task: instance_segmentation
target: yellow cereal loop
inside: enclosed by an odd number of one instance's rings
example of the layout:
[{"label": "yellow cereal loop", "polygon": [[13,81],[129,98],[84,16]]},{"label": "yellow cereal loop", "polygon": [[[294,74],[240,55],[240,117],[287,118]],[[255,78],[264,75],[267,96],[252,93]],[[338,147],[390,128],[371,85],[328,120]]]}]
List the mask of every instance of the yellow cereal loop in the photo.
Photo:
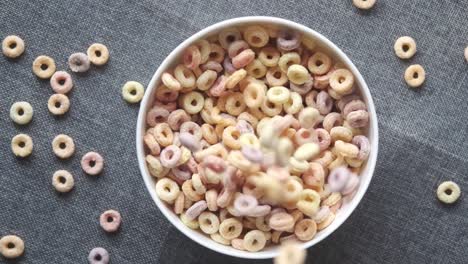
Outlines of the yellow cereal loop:
[{"label": "yellow cereal loop", "polygon": [[129,103],[138,103],[142,98],[144,94],[144,88],[142,84],[138,82],[134,81],[127,81],[122,88],[122,95],[125,101]]},{"label": "yellow cereal loop", "polygon": [[394,45],[394,49],[397,56],[402,59],[408,59],[412,57],[416,52],[416,43],[414,39],[408,36],[404,36],[397,39]]},{"label": "yellow cereal loop", "polygon": [[342,126],[335,126],[337,127],[333,127],[330,131],[331,140],[334,142],[338,140],[341,140],[345,142],[351,142],[351,141],[353,137],[353,133],[349,128]]},{"label": "yellow cereal loop", "polygon": [[188,68],[182,64],[179,64],[174,70],[174,76],[180,84],[181,84],[182,88],[194,88],[196,85],[196,77],[194,73]]},{"label": "yellow cereal loop", "polygon": [[213,234],[217,233],[219,229],[220,223],[219,219],[217,215],[211,212],[204,212],[199,215],[198,220],[199,226],[203,233],[211,235],[212,234]]},{"label": "yellow cereal loop", "polygon": [[229,76],[226,82],[226,87],[227,89],[231,89],[237,86],[239,82],[247,76],[247,71],[243,69],[240,69],[236,71]]},{"label": "yellow cereal loop", "polygon": [[250,83],[245,89],[243,92],[243,95],[245,103],[249,108],[257,108],[261,106],[264,101],[266,97],[265,91],[263,87],[260,84],[256,83]]},{"label": "yellow cereal loop", "polygon": [[267,97],[269,101],[275,104],[281,104],[285,103],[289,100],[290,96],[290,90],[283,86],[274,86],[276,87],[271,87],[267,92]]},{"label": "yellow cereal loop", "polygon": [[296,205],[299,210],[306,215],[310,217],[313,217],[319,209],[321,200],[320,196],[316,191],[309,189],[304,189],[301,193],[300,198]]},{"label": "yellow cereal loop", "polygon": [[185,213],[183,213],[180,215],[180,219],[182,223],[191,229],[195,230],[199,228],[199,223],[196,218],[192,220],[187,217]]},{"label": "yellow cereal loop", "polygon": [[441,183],[437,189],[437,196],[440,201],[447,204],[451,204],[457,201],[461,195],[461,191],[459,185],[452,181],[446,181],[442,183]]},{"label": "yellow cereal loop", "polygon": [[256,59],[246,66],[246,70],[248,75],[258,79],[262,78],[266,75],[267,71],[267,68],[263,65],[261,61],[257,59]]},{"label": "yellow cereal loop", "polygon": [[262,231],[258,230],[251,230],[245,234],[243,241],[243,246],[247,251],[252,252],[257,252],[261,250],[265,247],[266,243],[266,240],[265,235]]},{"label": "yellow cereal loop", "polygon": [[24,158],[25,157],[29,156],[32,152],[33,148],[33,142],[30,136],[29,136],[25,134],[19,134],[12,138],[11,145],[12,152],[13,152],[15,156]]},{"label": "yellow cereal loop", "polygon": [[308,70],[303,66],[298,64],[294,64],[289,67],[287,71],[287,76],[290,81],[298,85],[302,85],[303,84],[310,79],[310,76]]},{"label": "yellow cereal loop", "polygon": [[245,109],[246,108],[246,104],[244,101],[243,94],[241,93],[233,93],[232,95],[227,98],[225,108],[226,106],[226,110],[230,115],[237,116],[242,113]]},{"label": "yellow cereal loop", "polygon": [[320,149],[317,143],[306,143],[298,147],[294,153],[294,158],[301,161],[305,160],[308,161],[315,157],[320,153]]},{"label": "yellow cereal loop", "polygon": [[269,36],[267,32],[263,27],[259,26],[250,26],[245,29],[244,34],[244,38],[245,40],[250,46],[258,48],[262,47],[268,44],[269,38]]},{"label": "yellow cereal loop", "polygon": [[178,196],[180,192],[179,186],[178,186],[176,182],[168,178],[161,178],[156,184],[156,193],[160,199],[164,201],[172,204]]},{"label": "yellow cereal loop", "polygon": [[291,157],[289,160],[289,165],[292,170],[298,172],[304,172],[308,170],[310,166],[310,165],[307,161],[303,160],[299,160],[294,157]]},{"label": "yellow cereal loop", "polygon": [[298,64],[300,64],[301,60],[300,56],[298,53],[294,52],[288,52],[290,53],[286,53],[281,56],[278,62],[278,65],[280,69],[283,73],[287,73],[288,69],[291,65]]},{"label": "yellow cereal loop", "polygon": [[264,47],[260,52],[258,56],[258,60],[265,66],[269,67],[273,67],[277,66],[280,57],[280,53],[276,48],[270,47]]},{"label": "yellow cereal loop", "polygon": [[340,140],[337,140],[334,145],[338,154],[344,157],[352,158],[356,158],[357,157],[359,153],[359,149],[356,145],[349,143],[344,142]]},{"label": "yellow cereal loop", "polygon": [[349,70],[345,69],[337,69],[331,74],[329,82],[330,87],[338,93],[341,94],[346,94],[352,91],[352,90],[354,83],[354,77],[352,73]]},{"label": "yellow cereal loop", "polygon": [[182,108],[189,114],[196,114],[200,112],[203,109],[204,105],[204,98],[202,94],[198,92],[193,91],[183,95],[182,100]]},{"label": "yellow cereal loop", "polygon": [[408,67],[405,71],[404,76],[405,80],[408,85],[409,86],[415,88],[420,86],[424,83],[425,79],[425,72],[424,68],[421,65],[417,64],[416,65],[412,65]]},{"label": "yellow cereal loop", "polygon": [[239,140],[240,136],[240,133],[235,126],[229,126],[225,128],[222,135],[222,141],[224,145],[232,149],[237,150],[241,148],[241,144]]},{"label": "yellow cereal loop", "polygon": [[234,218],[228,218],[221,222],[219,229],[219,233],[224,239],[231,240],[235,238],[239,237],[242,232],[243,228],[242,224],[238,219]]},{"label": "yellow cereal loop", "polygon": [[288,101],[283,104],[283,107],[286,113],[293,115],[299,112],[303,109],[303,100],[301,95],[295,92],[290,92],[290,97]]},{"label": "yellow cereal loop", "polygon": [[330,57],[324,53],[320,52],[316,52],[309,58],[308,63],[307,65],[309,70],[312,74],[319,75],[323,75],[327,73],[330,69],[332,65],[332,62]]},{"label": "yellow cereal loop", "polygon": [[260,143],[259,140],[255,134],[251,133],[245,133],[241,135],[240,134],[239,141],[242,146],[249,146],[254,148],[258,148],[260,147]]}]

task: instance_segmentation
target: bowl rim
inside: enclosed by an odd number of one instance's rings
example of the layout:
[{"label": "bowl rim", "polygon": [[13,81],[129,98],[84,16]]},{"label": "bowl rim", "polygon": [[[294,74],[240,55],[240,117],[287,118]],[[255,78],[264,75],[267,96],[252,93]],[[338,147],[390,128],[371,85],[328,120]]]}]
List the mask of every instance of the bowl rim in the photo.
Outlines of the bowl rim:
[{"label": "bowl rim", "polygon": [[349,203],[349,208],[333,221],[332,225],[321,231],[321,238],[300,243],[302,248],[306,249],[320,242],[327,237],[346,221],[355,210],[366,192],[374,174],[378,153],[378,121],[374,103],[367,84],[361,74],[353,63],[343,51],[326,37],[312,29],[304,25],[282,18],[267,16],[244,16],[225,20],[217,22],[197,32],[185,40],[169,53],[169,55],[161,62],[148,85],[143,98],[141,102],[137,121],[136,134],[136,148],[139,166],[146,187],[156,205],[166,218],[173,225],[183,234],[202,246],[223,254],[235,257],[251,259],[264,259],[276,257],[279,250],[252,252],[242,251],[213,242],[209,237],[197,235],[180,221],[178,217],[157,197],[154,187],[153,177],[149,173],[146,167],[144,145],[143,143],[144,129],[146,125],[146,113],[148,108],[148,104],[152,102],[151,96],[156,88],[156,84],[167,67],[173,64],[173,61],[178,58],[183,50],[191,44],[200,39],[212,33],[218,32],[225,28],[236,26],[240,24],[253,24],[255,23],[266,24],[270,23],[284,26],[312,36],[316,39],[325,44],[326,48],[330,49],[339,60],[342,61],[353,74],[357,81],[359,89],[366,102],[370,116],[369,128],[368,133],[370,138],[371,150],[366,166],[368,176],[366,181],[362,181],[356,194]]}]

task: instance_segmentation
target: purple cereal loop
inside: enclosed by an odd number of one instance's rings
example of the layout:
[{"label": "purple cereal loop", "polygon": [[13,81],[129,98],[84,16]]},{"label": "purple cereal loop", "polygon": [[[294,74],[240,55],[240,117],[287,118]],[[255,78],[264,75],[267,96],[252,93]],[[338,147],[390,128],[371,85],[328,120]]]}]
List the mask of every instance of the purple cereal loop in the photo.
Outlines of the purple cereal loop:
[{"label": "purple cereal loop", "polygon": [[318,142],[319,147],[321,151],[327,150],[331,143],[331,137],[329,133],[329,132],[322,128],[314,129],[317,136]]},{"label": "purple cereal loop", "polygon": [[82,168],[85,172],[86,173],[90,175],[95,175],[99,174],[102,170],[104,165],[104,161],[101,155],[95,152],[88,152],[82,157],[81,162],[81,166]]},{"label": "purple cereal loop", "polygon": [[330,77],[335,70],[336,69],[332,67],[325,75],[315,75],[314,78],[314,85],[313,83],[314,88],[321,90],[326,89],[329,85],[329,81]]},{"label": "purple cereal loop", "polygon": [[236,128],[240,133],[241,134],[250,133],[254,133],[254,130],[251,124],[245,120],[241,119],[242,120],[238,120],[236,124]]},{"label": "purple cereal loop", "polygon": [[238,40],[231,43],[228,48],[228,54],[229,58],[233,58],[243,51],[250,48],[246,41],[240,40]]},{"label": "purple cereal loop", "polygon": [[189,133],[185,132],[181,132],[179,135],[179,139],[181,144],[186,147],[193,152],[195,152],[201,149],[200,141],[193,135]]},{"label": "purple cereal loop", "polygon": [[179,130],[182,124],[191,120],[189,115],[182,109],[177,109],[169,114],[167,121],[168,124],[172,130]]},{"label": "purple cereal loop", "polygon": [[192,175],[192,173],[188,165],[187,164],[184,164],[180,165],[171,169],[172,172],[175,177],[179,180],[183,182],[190,179]]},{"label": "purple cereal loop", "polygon": [[367,108],[364,102],[360,100],[352,100],[345,105],[342,111],[342,115],[346,118],[348,115],[350,113],[354,111],[363,110],[367,110]]},{"label": "purple cereal loop", "polygon": [[209,92],[212,96],[217,97],[222,96],[226,91],[226,87],[227,77],[223,75],[220,75],[210,89]]},{"label": "purple cereal loop", "polygon": [[255,163],[261,163],[263,160],[263,153],[261,150],[248,146],[245,145],[241,147],[241,151],[244,157],[248,160]]},{"label": "purple cereal loop", "polygon": [[359,184],[360,180],[358,176],[356,174],[352,173],[351,173],[348,181],[345,186],[341,191],[342,195],[346,195],[350,194],[356,190]]},{"label": "purple cereal loop", "polygon": [[167,168],[172,168],[176,167],[176,166],[179,161],[181,157],[181,152],[180,148],[174,145],[170,145],[163,149],[160,154],[160,161],[163,166]]},{"label": "purple cereal loop", "polygon": [[157,123],[161,123],[166,122],[167,119],[170,114],[169,115],[169,111],[163,108],[159,107],[153,107],[153,108],[149,110],[146,117],[146,121],[148,125],[152,127],[156,126]]},{"label": "purple cereal loop", "polygon": [[347,115],[346,119],[350,127],[355,128],[367,127],[369,120],[369,115],[367,111],[363,110],[359,110],[351,112]]},{"label": "purple cereal loop", "polygon": [[299,47],[301,42],[300,39],[300,35],[298,32],[290,30],[281,30],[278,34],[277,43],[277,47],[282,50],[286,51],[290,51],[295,49]]},{"label": "purple cereal loop", "polygon": [[207,203],[205,200],[201,200],[195,203],[189,208],[187,210],[185,213],[187,219],[192,220],[196,219],[201,213],[207,209]]},{"label": "purple cereal loop", "polygon": [[108,210],[101,214],[100,219],[100,226],[107,232],[113,232],[117,231],[120,226],[121,222],[121,216],[119,212],[114,210]]},{"label": "purple cereal loop", "polygon": [[240,194],[235,198],[234,203],[234,208],[242,215],[249,215],[258,204],[257,200],[254,196],[246,194]]},{"label": "purple cereal loop", "polygon": [[337,108],[341,111],[343,111],[344,107],[350,102],[354,100],[360,100],[360,97],[358,95],[352,94],[351,95],[347,95],[343,97],[339,100],[336,103]]},{"label": "purple cereal loop", "polygon": [[215,61],[209,61],[204,64],[200,66],[201,70],[203,71],[212,70],[218,73],[222,72],[223,70],[223,66],[219,63]]},{"label": "purple cereal loop", "polygon": [[101,247],[96,247],[91,250],[88,256],[88,260],[90,264],[108,264],[110,259],[109,254],[107,250]]},{"label": "purple cereal loop", "polygon": [[300,85],[295,84],[292,82],[290,82],[290,90],[291,90],[298,93],[298,94],[303,95],[307,94],[313,87],[313,79],[311,76],[304,84]]},{"label": "purple cereal loop", "polygon": [[271,206],[269,205],[259,205],[255,207],[247,216],[252,217],[263,217],[269,215],[271,211]]},{"label": "purple cereal loop", "polygon": [[226,57],[225,58],[223,61],[223,65],[225,72],[229,73],[230,74],[234,73],[236,70],[232,64],[230,58]]},{"label": "purple cereal loop", "polygon": [[334,169],[330,172],[330,173],[327,179],[328,184],[331,192],[340,192],[346,185],[350,177],[351,173],[351,172],[348,168],[344,167],[339,167]]},{"label": "purple cereal loop", "polygon": [[332,99],[327,92],[323,91],[319,92],[316,98],[316,106],[320,113],[320,114],[324,115],[328,114],[331,110],[333,106],[333,101]]},{"label": "purple cereal loop", "polygon": [[70,56],[68,60],[69,68],[74,72],[86,72],[90,67],[90,62],[87,55],[84,53],[75,53],[71,55]]},{"label": "purple cereal loop", "polygon": [[73,87],[73,82],[71,76],[67,72],[63,71],[56,71],[52,76],[50,80],[50,84],[55,93],[61,94],[65,94],[69,92]]},{"label": "purple cereal loop", "polygon": [[366,136],[358,135],[353,137],[352,144],[356,145],[359,149],[359,153],[358,154],[357,159],[361,160],[365,160],[368,158],[370,151],[370,143],[367,137]]}]

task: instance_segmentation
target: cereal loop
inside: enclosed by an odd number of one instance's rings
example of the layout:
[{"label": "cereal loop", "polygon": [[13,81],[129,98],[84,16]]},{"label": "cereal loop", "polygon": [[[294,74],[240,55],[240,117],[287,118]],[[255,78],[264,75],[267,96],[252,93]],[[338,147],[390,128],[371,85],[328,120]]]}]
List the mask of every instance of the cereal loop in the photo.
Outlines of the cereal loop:
[{"label": "cereal loop", "polygon": [[29,136],[25,134],[19,134],[12,138],[11,145],[12,152],[13,152],[15,156],[24,158],[28,156],[32,153],[33,147],[33,142],[30,136]]},{"label": "cereal loop", "polygon": [[0,240],[0,252],[3,256],[4,257],[8,259],[12,259],[20,257],[24,252],[25,247],[24,242],[20,237],[13,235],[9,235],[2,237]]},{"label": "cereal loop", "polygon": [[71,71],[79,73],[88,71],[90,67],[90,62],[88,56],[84,53],[79,52],[81,53],[75,53],[71,55],[70,56],[68,60],[68,64]]},{"label": "cereal loop", "polygon": [[52,76],[50,80],[50,84],[55,93],[61,94],[65,94],[69,92],[73,87],[73,82],[71,76],[67,72],[63,71],[56,71]]},{"label": "cereal loop", "polygon": [[47,79],[49,78],[55,73],[56,69],[55,61],[50,57],[42,55],[34,59],[32,69],[34,74],[38,77],[42,79]]},{"label": "cereal loop", "polygon": [[451,204],[456,202],[459,198],[461,194],[461,191],[459,185],[452,181],[445,181],[438,186],[437,191],[437,196],[440,201],[447,204]]},{"label": "cereal loop", "polygon": [[114,232],[118,230],[121,224],[121,216],[119,212],[114,210],[107,210],[100,215],[100,226],[107,232]]},{"label": "cereal loop", "polygon": [[74,179],[72,175],[72,174],[65,170],[57,170],[53,175],[52,180],[52,184],[56,191],[63,193],[69,192],[74,186]]},{"label": "cereal loop", "polygon": [[425,72],[424,68],[421,65],[417,64],[416,65],[412,65],[408,67],[405,71],[404,76],[406,83],[411,87],[415,88],[420,86],[424,83],[425,79]]},{"label": "cereal loop", "polygon": [[95,152],[88,152],[82,157],[81,162],[81,166],[84,172],[89,175],[97,175],[103,170],[104,164],[104,160],[101,155]]},{"label": "cereal loop", "polygon": [[367,10],[373,7],[376,1],[377,0],[353,0],[353,5],[360,9]]},{"label": "cereal loop", "polygon": [[408,59],[412,57],[416,52],[416,43],[414,39],[408,36],[404,36],[397,39],[394,45],[394,49],[397,56],[402,59]]},{"label": "cereal loop", "polygon": [[25,43],[24,42],[20,37],[12,35],[10,35],[5,38],[2,43],[2,51],[5,56],[13,59],[18,57],[22,55],[24,51],[25,47]]},{"label": "cereal loop", "polygon": [[87,50],[87,55],[91,63],[97,66],[100,66],[106,64],[109,59],[109,52],[108,48],[104,45],[99,43],[93,43]]},{"label": "cereal loop", "polygon": [[144,88],[142,84],[138,82],[134,81],[127,81],[122,88],[122,95],[125,101],[129,103],[135,103],[139,102],[142,98],[144,94]]},{"label": "cereal loop", "polygon": [[56,156],[62,159],[66,159],[70,157],[74,154],[75,149],[75,145],[72,138],[66,135],[62,134],[60,134],[55,137],[52,142],[52,149]]},{"label": "cereal loop", "polygon": [[31,105],[27,102],[16,102],[11,106],[10,111],[10,118],[17,124],[21,125],[25,125],[29,123],[32,119],[33,115],[33,109]]}]

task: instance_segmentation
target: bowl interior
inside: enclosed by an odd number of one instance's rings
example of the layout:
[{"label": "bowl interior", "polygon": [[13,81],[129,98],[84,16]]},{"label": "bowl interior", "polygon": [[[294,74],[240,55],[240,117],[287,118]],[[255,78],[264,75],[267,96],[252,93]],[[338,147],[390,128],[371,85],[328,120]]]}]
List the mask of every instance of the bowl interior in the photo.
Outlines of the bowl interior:
[{"label": "bowl interior", "polygon": [[277,256],[277,246],[271,246],[259,252],[252,253],[235,249],[231,247],[218,244],[200,232],[186,227],[179,219],[157,196],[155,190],[155,179],[150,175],[146,166],[143,140],[143,136],[146,130],[146,113],[152,105],[155,92],[160,83],[160,76],[164,72],[177,64],[183,50],[198,40],[206,38],[228,27],[241,27],[250,24],[272,25],[297,31],[315,40],[320,50],[332,57],[334,62],[342,62],[355,75],[355,85],[366,103],[370,114],[370,120],[368,134],[372,149],[368,160],[361,169],[360,178],[361,182],[354,198],[342,206],[332,224],[320,232],[310,241],[301,244],[305,249],[321,241],[339,227],[349,216],[359,203],[367,189],[372,177],[376,161],[378,149],[378,138],[377,121],[374,104],[367,86],[361,75],[354,65],[342,51],[322,35],[302,25],[287,20],[270,17],[242,17],[217,23],[195,34],[186,40],[170,53],[157,70],[148,86],[140,107],[137,126],[136,141],[139,166],[147,188],[159,209],[176,228],[196,242],[206,247],[221,253],[237,257],[257,259],[270,258]]}]

